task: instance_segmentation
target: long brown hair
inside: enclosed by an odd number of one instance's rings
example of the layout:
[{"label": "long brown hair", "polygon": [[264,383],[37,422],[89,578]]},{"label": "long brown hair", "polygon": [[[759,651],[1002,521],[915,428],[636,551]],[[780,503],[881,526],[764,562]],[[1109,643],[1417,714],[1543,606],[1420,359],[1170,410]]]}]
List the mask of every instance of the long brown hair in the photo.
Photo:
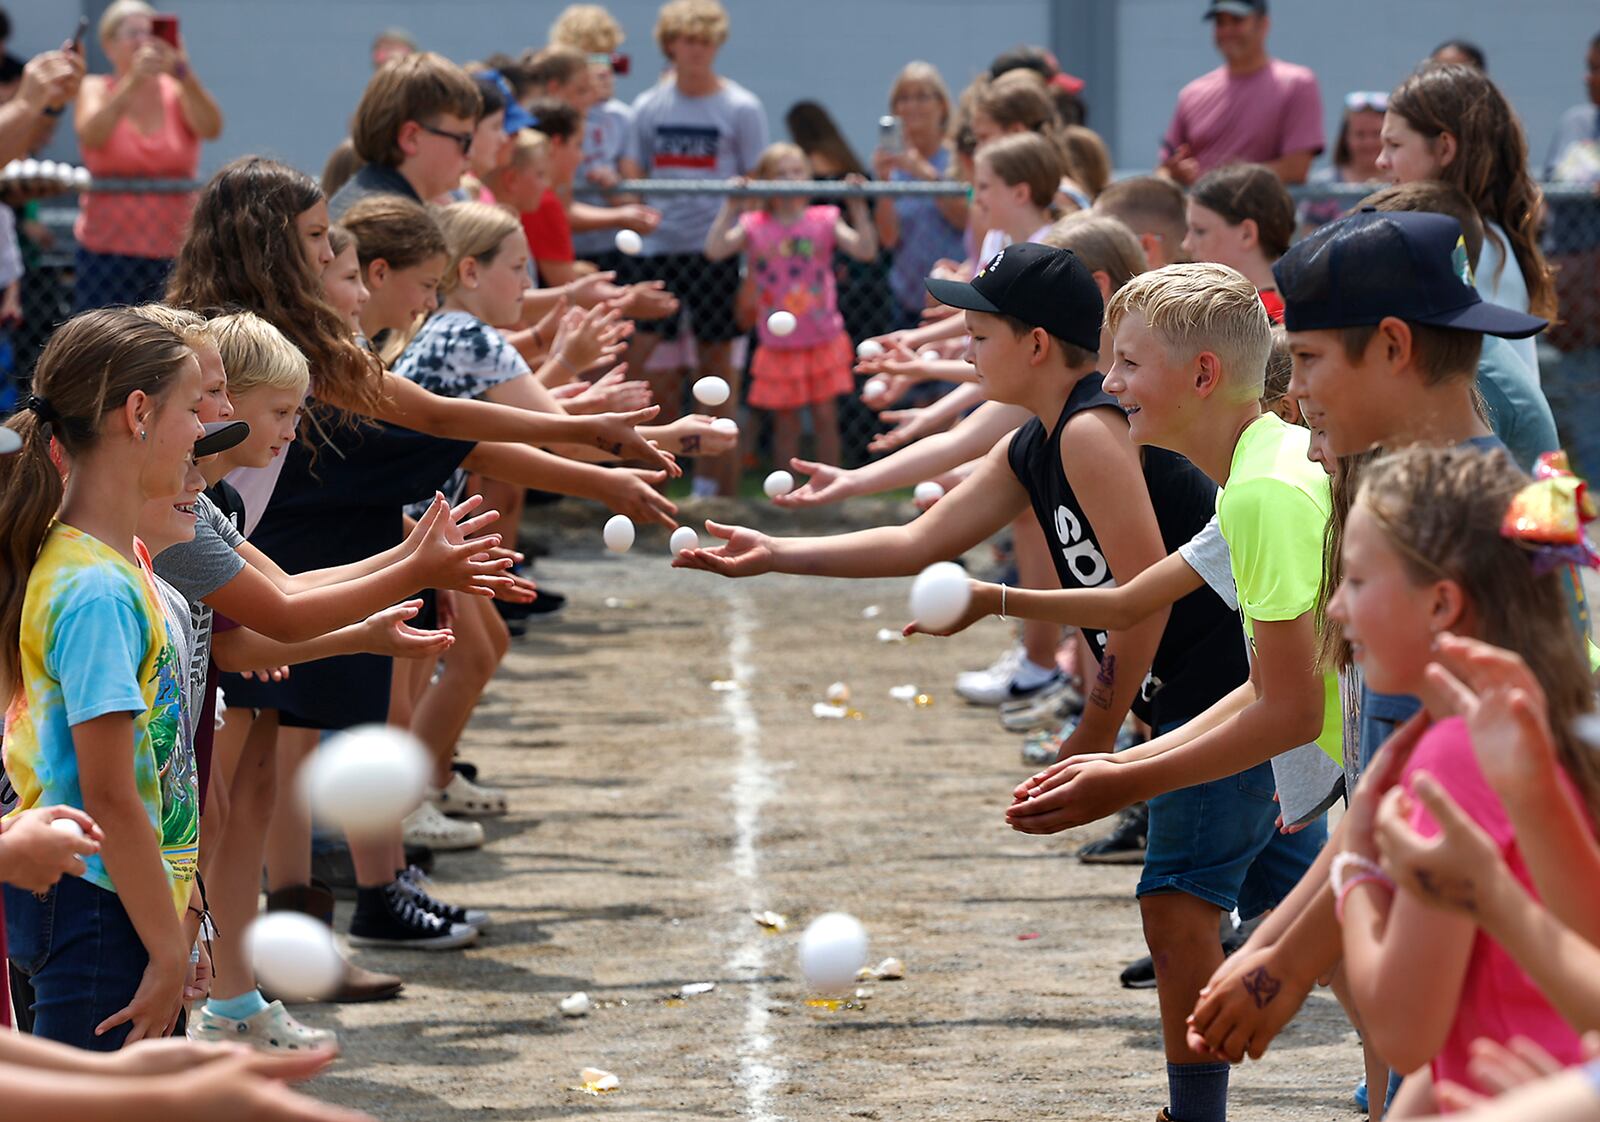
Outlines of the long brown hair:
[{"label": "long brown hair", "polygon": [[1502,450],[1483,451],[1460,445],[1443,448],[1414,448],[1382,457],[1367,467],[1355,502],[1371,513],[1412,579],[1420,584],[1444,579],[1460,585],[1476,625],[1476,638],[1520,655],[1545,693],[1560,762],[1582,794],[1592,820],[1600,820],[1600,754],[1582,744],[1574,730],[1575,719],[1594,710],[1593,683],[1565,590],[1566,566],[1538,575],[1530,551],[1501,535],[1500,526],[1514,498],[1529,481]]},{"label": "long brown hair", "polygon": [[81,313],[57,329],[39,357],[33,376],[33,393],[44,401],[43,413],[27,408],[6,423],[23,440],[20,451],[0,458],[0,525],[6,528],[0,543],[0,710],[7,706],[21,684],[20,649],[22,615],[28,579],[64,497],[63,478],[49,455],[52,436],[68,456],[79,456],[97,443],[105,416],[122,407],[132,393],[140,390],[161,404],[182,365],[193,356],[184,340],[157,322],[118,307]]},{"label": "long brown hair", "polygon": [[320,275],[304,255],[295,223],[298,217],[324,198],[316,183],[291,167],[262,157],[248,155],[221,168],[200,193],[188,235],[179,252],[167,290],[167,303],[196,310],[236,307],[253,311],[279,329],[305,354],[313,373],[313,393],[322,401],[369,414],[381,396],[381,369],[374,355],[357,345],[344,318],[325,299]]},{"label": "long brown hair", "polygon": [[[1556,296],[1551,269],[1537,243],[1544,210],[1542,193],[1528,172],[1528,147],[1524,130],[1501,91],[1483,72],[1470,66],[1430,64],[1418,70],[1403,81],[1391,95],[1387,107],[1432,142],[1448,131],[1456,141],[1456,157],[1436,174],[1439,179],[1463,190],[1486,221],[1498,224],[1504,231],[1528,289],[1530,312],[1549,319],[1556,314]],[[1492,228],[1486,233],[1498,242],[1500,237]]]},{"label": "long brown hair", "polygon": [[1366,467],[1381,454],[1379,450],[1369,450],[1336,459],[1331,476],[1331,513],[1324,530],[1322,580],[1313,617],[1318,638],[1317,669],[1321,672],[1342,672],[1352,665],[1351,648],[1341,629],[1329,621],[1327,615],[1328,604],[1343,579],[1342,548],[1343,531]]}]

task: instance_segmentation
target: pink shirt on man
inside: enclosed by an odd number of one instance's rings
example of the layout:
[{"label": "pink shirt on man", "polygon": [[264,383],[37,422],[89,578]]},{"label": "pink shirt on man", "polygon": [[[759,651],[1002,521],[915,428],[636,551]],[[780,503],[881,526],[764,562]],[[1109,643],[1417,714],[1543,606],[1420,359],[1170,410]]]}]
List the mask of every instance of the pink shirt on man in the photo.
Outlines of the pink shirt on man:
[{"label": "pink shirt on man", "polygon": [[[1466,1071],[1472,1040],[1482,1037],[1506,1044],[1515,1036],[1527,1036],[1565,1066],[1584,1060],[1579,1034],[1568,1024],[1513,958],[1481,929],[1474,931],[1472,948],[1453,1021],[1443,1046],[1430,1065],[1435,1083],[1444,1078],[1472,1087]],[[1451,718],[1433,725],[1421,738],[1402,775],[1402,784],[1410,791],[1414,774],[1421,769],[1431,775],[1473,821],[1491,837],[1516,880],[1534,897],[1538,895],[1503,804],[1482,773],[1464,720]],[[1418,802],[1410,822],[1423,837],[1434,837],[1440,832],[1432,816]],[[1579,798],[1570,782],[1563,783],[1569,798]]]},{"label": "pink shirt on man", "polygon": [[1309,68],[1273,59],[1263,69],[1235,78],[1224,66],[1195,79],[1182,89],[1164,140],[1167,155],[1186,143],[1203,173],[1235,161],[1262,163],[1304,150],[1319,154],[1325,147],[1321,100],[1315,75]]}]

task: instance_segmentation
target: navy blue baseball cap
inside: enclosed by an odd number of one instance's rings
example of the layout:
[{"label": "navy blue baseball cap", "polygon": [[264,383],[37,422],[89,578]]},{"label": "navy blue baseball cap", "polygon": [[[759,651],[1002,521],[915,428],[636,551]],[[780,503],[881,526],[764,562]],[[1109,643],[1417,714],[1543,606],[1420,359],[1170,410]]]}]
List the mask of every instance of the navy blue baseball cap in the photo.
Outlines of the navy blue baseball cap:
[{"label": "navy blue baseball cap", "polygon": [[931,278],[925,281],[928,292],[941,303],[957,308],[1012,317],[1032,327],[1040,327],[1056,338],[1090,352],[1098,352],[1104,309],[1101,293],[1090,271],[1072,251],[1024,241],[1004,248],[986,263],[971,282]]},{"label": "navy blue baseball cap", "polygon": [[1284,306],[1284,327],[1292,332],[1375,325],[1388,316],[1422,324],[1516,339],[1532,336],[1547,327],[1547,320],[1482,300],[1474,285],[1461,228],[1455,218],[1430,212],[1380,212],[1369,208],[1321,227],[1293,246],[1272,268]]}]

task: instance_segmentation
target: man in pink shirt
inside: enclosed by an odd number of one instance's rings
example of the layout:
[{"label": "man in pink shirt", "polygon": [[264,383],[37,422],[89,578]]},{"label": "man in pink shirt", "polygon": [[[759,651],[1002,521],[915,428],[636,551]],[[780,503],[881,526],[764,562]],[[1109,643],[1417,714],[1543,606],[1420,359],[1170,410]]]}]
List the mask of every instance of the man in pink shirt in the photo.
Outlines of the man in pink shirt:
[{"label": "man in pink shirt", "polygon": [[1204,17],[1213,23],[1213,38],[1225,65],[1190,82],[1182,91],[1162,145],[1161,171],[1185,187],[1213,168],[1235,161],[1258,162],[1274,170],[1285,184],[1304,183],[1313,159],[1325,148],[1320,91],[1311,69],[1271,58],[1265,48],[1270,25],[1266,0],[1211,0]]}]

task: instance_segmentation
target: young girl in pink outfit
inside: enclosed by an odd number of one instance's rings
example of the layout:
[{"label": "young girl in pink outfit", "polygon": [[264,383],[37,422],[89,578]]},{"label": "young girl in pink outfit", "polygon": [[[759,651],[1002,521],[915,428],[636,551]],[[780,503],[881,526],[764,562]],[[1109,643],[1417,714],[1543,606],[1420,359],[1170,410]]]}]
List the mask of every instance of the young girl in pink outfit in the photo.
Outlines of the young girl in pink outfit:
[{"label": "young girl in pink outfit", "polygon": [[[835,399],[854,390],[854,353],[839,310],[832,262],[835,246],[857,260],[870,261],[877,255],[877,240],[864,198],[851,198],[847,204],[848,221],[834,205],[812,205],[801,195],[766,198],[757,209],[743,210],[737,197],[728,197],[708,235],[705,256],[716,261],[744,251],[759,297],[758,346],[751,364],[750,407],[773,413],[773,458],[782,467],[799,454],[800,409],[811,408],[817,456],[825,462],[837,462],[841,450]],[[765,149],[753,170],[753,179],[802,181],[812,177],[807,156],[794,144],[776,143]],[[768,320],[780,310],[794,316],[794,330],[782,335],[774,332]],[[863,182],[857,175],[845,182]]]},{"label": "young girl in pink outfit", "polygon": [[1365,1032],[1393,1069],[1407,1074],[1388,1116],[1401,1119],[1434,1113],[1433,1086],[1444,1081],[1465,1084],[1473,1042],[1481,1037],[1503,1045],[1523,1036],[1566,1066],[1584,1059],[1578,1033],[1474,914],[1437,908],[1472,890],[1472,882],[1423,882],[1436,899],[1395,889],[1390,866],[1379,864],[1373,829],[1376,808],[1393,787],[1413,829],[1430,838],[1439,828],[1429,811],[1410,797],[1427,774],[1488,837],[1524,891],[1538,893],[1499,792],[1487,781],[1481,761],[1496,744],[1478,742],[1431,666],[1437,655],[1435,641],[1446,632],[1500,646],[1523,657],[1547,699],[1564,797],[1583,809],[1591,825],[1600,791],[1600,760],[1573,732],[1577,719],[1593,710],[1592,683],[1565,587],[1573,560],[1583,560],[1579,484],[1549,480],[1531,485],[1501,449],[1485,451],[1461,445],[1393,454],[1367,468],[1343,532],[1343,582],[1328,607],[1374,692],[1416,694],[1433,722],[1419,737],[1396,736],[1365,771],[1347,815],[1330,879],[1343,934],[1344,965]]}]

